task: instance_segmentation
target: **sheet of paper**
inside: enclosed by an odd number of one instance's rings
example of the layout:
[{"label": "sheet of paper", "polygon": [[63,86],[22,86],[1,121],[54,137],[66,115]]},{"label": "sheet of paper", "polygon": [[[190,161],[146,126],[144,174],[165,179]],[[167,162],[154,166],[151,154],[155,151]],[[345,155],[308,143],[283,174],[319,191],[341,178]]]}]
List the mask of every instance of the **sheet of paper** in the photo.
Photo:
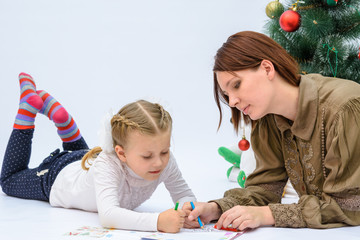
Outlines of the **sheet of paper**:
[{"label": "sheet of paper", "polygon": [[[118,239],[135,240],[139,240],[146,233],[142,232],[134,231],[130,231],[111,229],[104,228],[100,227],[84,226],[75,230],[68,232],[63,235],[63,239],[70,240],[92,240],[105,239],[114,240]],[[151,232],[147,232],[148,235]]]},{"label": "sheet of paper", "polygon": [[141,238],[145,238],[157,240],[197,240],[201,239],[214,240],[233,240],[237,238],[243,234],[243,232],[231,232],[220,230],[215,229],[213,224],[204,225],[204,229],[199,228],[197,229],[181,229],[179,233],[174,234],[158,232],[150,232],[130,231],[113,229],[109,229],[98,227],[85,226],[64,234],[64,239],[69,240],[93,240],[102,239],[115,240],[120,239],[135,240],[140,240]]}]

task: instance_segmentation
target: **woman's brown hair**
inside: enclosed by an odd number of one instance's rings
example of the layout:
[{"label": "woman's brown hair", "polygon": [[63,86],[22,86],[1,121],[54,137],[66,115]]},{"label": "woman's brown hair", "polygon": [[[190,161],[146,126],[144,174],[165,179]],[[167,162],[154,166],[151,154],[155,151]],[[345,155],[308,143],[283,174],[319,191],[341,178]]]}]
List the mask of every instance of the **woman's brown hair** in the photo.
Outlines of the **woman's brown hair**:
[{"label": "woman's brown hair", "polygon": [[[130,103],[121,108],[119,112],[113,116],[110,123],[111,125],[111,132],[113,147],[117,145],[124,147],[126,146],[129,134],[133,131],[138,131],[143,134],[154,135],[168,131],[171,131],[172,127],[172,119],[169,113],[159,104],[149,102],[145,100],[138,100],[138,101]],[[81,165],[84,170],[88,170],[91,163],[88,159],[94,159],[102,151],[101,147],[95,147],[82,157]]]},{"label": "woman's brown hair", "polygon": [[[237,108],[229,106],[229,101],[228,96],[224,95],[217,81],[216,72],[223,71],[236,74],[233,72],[248,69],[255,69],[259,67],[260,63],[264,60],[268,60],[272,62],[277,73],[286,81],[293,85],[298,86],[300,81],[299,70],[298,64],[279,44],[269,37],[260,33],[249,31],[243,31],[230,36],[227,40],[217,52],[215,57],[215,61],[213,69],[214,75],[214,97],[220,113],[220,118],[218,128],[220,128],[222,121],[222,112],[220,102],[222,102],[231,108],[232,117],[232,121],[235,131],[238,132],[239,125],[241,118],[241,113]],[[245,123],[250,123],[251,119],[247,116],[244,116]]]}]

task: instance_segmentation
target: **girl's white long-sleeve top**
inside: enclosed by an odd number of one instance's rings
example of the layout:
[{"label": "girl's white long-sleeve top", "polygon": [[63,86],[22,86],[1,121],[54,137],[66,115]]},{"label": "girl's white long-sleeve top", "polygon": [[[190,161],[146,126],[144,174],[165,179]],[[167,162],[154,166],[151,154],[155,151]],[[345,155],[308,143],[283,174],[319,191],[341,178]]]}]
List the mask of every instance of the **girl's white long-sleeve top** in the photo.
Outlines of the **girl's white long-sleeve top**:
[{"label": "girl's white long-sleeve top", "polygon": [[123,229],[147,231],[157,231],[157,222],[159,213],[143,213],[132,211],[135,208],[141,205],[145,200],[149,199],[159,184],[164,182],[165,186],[169,192],[174,202],[179,201],[181,204],[187,201],[196,201],[195,196],[183,178],[172,153],[171,152],[169,162],[157,180],[151,181],[146,180],[140,177],[136,174],[125,164],[120,161],[115,153],[107,153],[101,152],[87,172],[81,168],[81,161],[74,162],[66,166],[58,175],[51,189],[49,202],[53,206],[60,207],[81,209],[87,211],[98,212],[101,225],[105,227]]}]

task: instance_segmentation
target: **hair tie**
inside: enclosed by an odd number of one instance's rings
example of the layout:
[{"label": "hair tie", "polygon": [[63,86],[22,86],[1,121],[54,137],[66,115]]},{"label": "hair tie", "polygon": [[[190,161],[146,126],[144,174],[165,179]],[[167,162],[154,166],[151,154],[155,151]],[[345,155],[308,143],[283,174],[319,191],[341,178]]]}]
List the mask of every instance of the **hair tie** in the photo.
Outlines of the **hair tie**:
[{"label": "hair tie", "polygon": [[98,133],[99,139],[99,145],[105,153],[112,153],[114,150],[112,135],[111,119],[112,119],[115,114],[112,109],[109,109],[108,111],[103,117],[101,121],[101,126]]}]

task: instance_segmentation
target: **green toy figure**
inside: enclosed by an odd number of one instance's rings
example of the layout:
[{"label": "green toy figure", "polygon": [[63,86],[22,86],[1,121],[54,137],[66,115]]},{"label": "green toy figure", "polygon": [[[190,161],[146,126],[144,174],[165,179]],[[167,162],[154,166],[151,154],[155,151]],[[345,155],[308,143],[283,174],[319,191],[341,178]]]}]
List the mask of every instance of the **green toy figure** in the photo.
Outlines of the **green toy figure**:
[{"label": "green toy figure", "polygon": [[[253,172],[255,168],[255,160],[252,151],[246,151],[250,148],[250,144],[245,135],[245,123],[243,114],[240,114],[240,129],[242,129],[242,138],[237,145],[229,148],[223,147],[218,148],[218,153],[227,161],[233,165],[227,171],[227,176],[230,181],[234,181],[238,183],[240,187],[244,188],[247,176],[249,174]],[[231,117],[230,122],[233,123],[232,119]],[[247,156],[246,152],[249,152]],[[246,159],[246,161],[243,160]]]},{"label": "green toy figure", "polygon": [[227,178],[231,181],[237,181],[239,185],[243,188],[245,186],[246,176],[245,172],[244,171],[240,169],[241,157],[241,153],[240,149],[240,154],[238,154],[229,149],[225,147],[221,147],[218,149],[218,153],[227,161],[233,165],[227,171]]},{"label": "green toy figure", "polygon": [[[246,174],[249,174],[254,170],[253,164],[255,161],[250,160],[249,158],[245,165],[243,162],[242,167],[243,169],[240,169],[241,160],[244,156],[244,152],[250,148],[250,142],[246,139],[245,134],[245,128],[244,123],[243,116],[241,113],[241,117],[240,128],[242,129],[243,133],[242,139],[238,142],[237,146],[233,146],[231,149],[224,147],[220,147],[217,152],[227,161],[233,165],[233,166],[229,168],[227,172],[227,176],[230,181],[236,181],[240,186],[240,187],[244,188],[246,179]],[[244,166],[250,166],[251,169],[247,169],[245,174]],[[232,122],[232,119],[229,121]]]}]

